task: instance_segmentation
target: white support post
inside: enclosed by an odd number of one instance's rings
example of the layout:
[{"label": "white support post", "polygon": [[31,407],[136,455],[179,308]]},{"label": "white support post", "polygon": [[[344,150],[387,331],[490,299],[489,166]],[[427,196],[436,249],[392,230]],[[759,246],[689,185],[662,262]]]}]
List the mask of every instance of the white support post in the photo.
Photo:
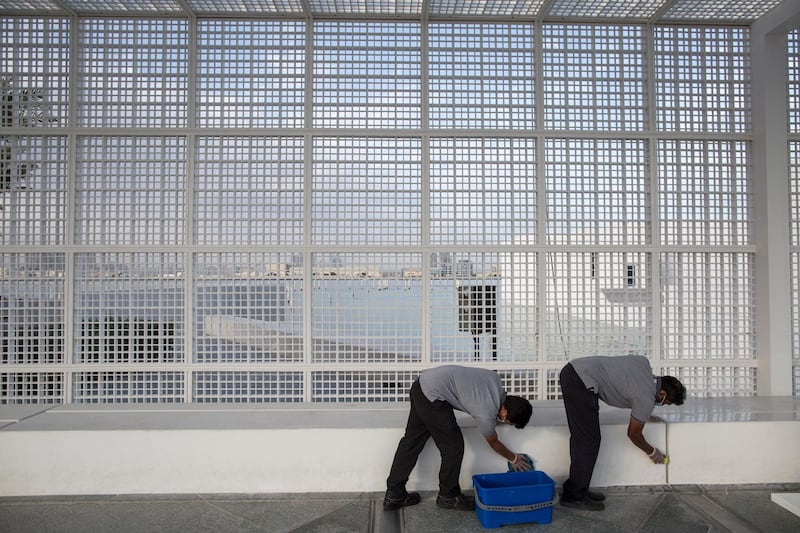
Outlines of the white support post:
[{"label": "white support post", "polygon": [[753,158],[752,165],[754,237],[756,246],[756,284],[757,306],[756,329],[758,333],[756,350],[759,360],[758,395],[780,396],[792,394],[791,302],[790,255],[790,228],[788,196],[787,100],[786,95],[786,32],[800,23],[800,3],[786,1],[753,24],[751,31],[752,98],[753,120]]}]

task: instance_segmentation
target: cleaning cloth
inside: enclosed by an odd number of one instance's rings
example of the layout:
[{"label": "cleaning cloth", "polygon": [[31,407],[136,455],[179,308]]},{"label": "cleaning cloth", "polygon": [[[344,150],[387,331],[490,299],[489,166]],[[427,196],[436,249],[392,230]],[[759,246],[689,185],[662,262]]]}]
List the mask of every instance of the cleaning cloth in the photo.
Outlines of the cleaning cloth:
[{"label": "cleaning cloth", "polygon": [[[527,454],[522,453],[524,454],[519,454],[525,462],[529,464],[531,466],[531,470],[535,470],[535,464],[533,459]],[[513,466],[511,462],[507,462],[508,467],[508,471],[511,472],[516,471]]]}]

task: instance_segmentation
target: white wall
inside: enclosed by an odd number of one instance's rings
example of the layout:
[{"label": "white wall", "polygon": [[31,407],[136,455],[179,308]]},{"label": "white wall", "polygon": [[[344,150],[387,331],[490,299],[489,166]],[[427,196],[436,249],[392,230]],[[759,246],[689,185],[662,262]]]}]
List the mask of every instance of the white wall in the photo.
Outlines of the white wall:
[{"label": "white wall", "polygon": [[[127,409],[68,406],[33,414],[0,413],[6,425],[0,429],[0,496],[107,494],[339,492],[381,492],[407,414],[405,408],[387,407],[293,409],[196,407]],[[726,422],[699,421],[697,403],[707,404],[706,420],[716,417],[725,400],[697,401],[692,407],[663,409],[666,423],[649,423],[644,432],[649,441],[671,455],[669,466],[655,465],[626,439],[627,411],[609,408],[601,408],[602,446],[593,480],[593,486],[688,484],[779,483],[800,482],[800,461],[795,446],[800,440],[800,401],[787,399],[765,410],[763,398],[750,401],[760,416],[737,416]],[[568,432],[561,402],[536,402],[533,423],[523,430],[500,426],[500,438],[512,449],[532,455],[540,468],[561,485],[569,469]],[[506,463],[489,448],[469,418],[460,417],[467,445],[460,484],[469,489],[472,474],[506,471]],[[438,486],[439,453],[430,441],[409,482],[409,489],[434,491]],[[744,412],[747,400],[736,400],[728,412]]]}]

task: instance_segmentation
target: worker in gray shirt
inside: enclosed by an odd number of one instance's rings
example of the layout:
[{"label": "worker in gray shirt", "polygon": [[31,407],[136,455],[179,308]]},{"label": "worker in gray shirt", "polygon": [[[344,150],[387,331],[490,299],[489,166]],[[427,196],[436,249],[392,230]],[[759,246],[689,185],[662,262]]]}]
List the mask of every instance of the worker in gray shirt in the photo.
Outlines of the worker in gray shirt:
[{"label": "worker in gray shirt", "polygon": [[491,448],[509,462],[514,470],[528,470],[533,467],[525,459],[525,455],[512,452],[499,440],[495,429],[498,422],[513,425],[520,429],[526,426],[531,417],[532,407],[529,401],[518,396],[507,395],[496,372],[480,368],[445,365],[423,371],[410,389],[410,411],[405,432],[398,445],[387,481],[387,488],[383,505],[386,511],[420,503],[420,495],[415,492],[407,492],[406,483],[429,437],[432,437],[441,455],[441,465],[439,475],[439,491],[436,502],[438,507],[448,509],[472,510],[475,506],[474,497],[462,494],[459,483],[460,470],[464,452],[464,439],[454,414],[454,409],[467,413],[474,418],[480,431]]},{"label": "worker in gray shirt", "polygon": [[648,359],[642,356],[624,356],[610,357],[595,356],[574,359],[561,370],[559,379],[570,432],[570,463],[569,478],[564,482],[560,505],[587,510],[604,510],[604,495],[588,490],[600,447],[599,399],[612,406],[631,409],[627,433],[629,439],[649,457],[653,463],[660,464],[665,462],[665,455],[655,447],[649,444],[643,435],[643,428],[650,417],[655,405],[682,405],[687,391],[680,381],[671,376],[654,376]]}]

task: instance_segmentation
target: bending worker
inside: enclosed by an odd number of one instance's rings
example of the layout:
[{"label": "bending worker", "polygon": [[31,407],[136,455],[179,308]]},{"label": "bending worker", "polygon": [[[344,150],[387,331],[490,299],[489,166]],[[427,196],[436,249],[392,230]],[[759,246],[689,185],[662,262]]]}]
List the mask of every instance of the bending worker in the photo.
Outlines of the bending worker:
[{"label": "bending worker", "polygon": [[417,492],[407,492],[406,483],[429,437],[432,437],[441,455],[441,465],[439,473],[439,491],[436,502],[438,507],[448,509],[471,510],[475,508],[475,498],[462,494],[459,483],[460,470],[464,452],[464,439],[454,414],[454,409],[467,413],[477,421],[478,428],[492,449],[507,460],[515,470],[528,470],[532,467],[522,456],[511,451],[499,440],[495,428],[498,422],[524,429],[531,417],[532,407],[529,401],[521,397],[507,395],[496,372],[479,368],[445,365],[423,371],[410,388],[410,411],[405,432],[398,445],[387,481],[387,488],[383,505],[385,510],[393,510],[419,503],[421,498]]},{"label": "bending worker", "polygon": [[561,370],[559,379],[570,432],[570,463],[569,478],[564,482],[560,505],[587,510],[603,510],[605,495],[588,490],[599,451],[601,441],[598,398],[611,406],[631,409],[627,433],[630,440],[656,464],[665,464],[665,455],[655,447],[649,444],[643,435],[643,428],[650,417],[655,405],[680,405],[684,402],[686,390],[679,380],[671,376],[654,376],[648,359],[642,356],[626,356],[608,357],[595,356],[574,359]]}]

